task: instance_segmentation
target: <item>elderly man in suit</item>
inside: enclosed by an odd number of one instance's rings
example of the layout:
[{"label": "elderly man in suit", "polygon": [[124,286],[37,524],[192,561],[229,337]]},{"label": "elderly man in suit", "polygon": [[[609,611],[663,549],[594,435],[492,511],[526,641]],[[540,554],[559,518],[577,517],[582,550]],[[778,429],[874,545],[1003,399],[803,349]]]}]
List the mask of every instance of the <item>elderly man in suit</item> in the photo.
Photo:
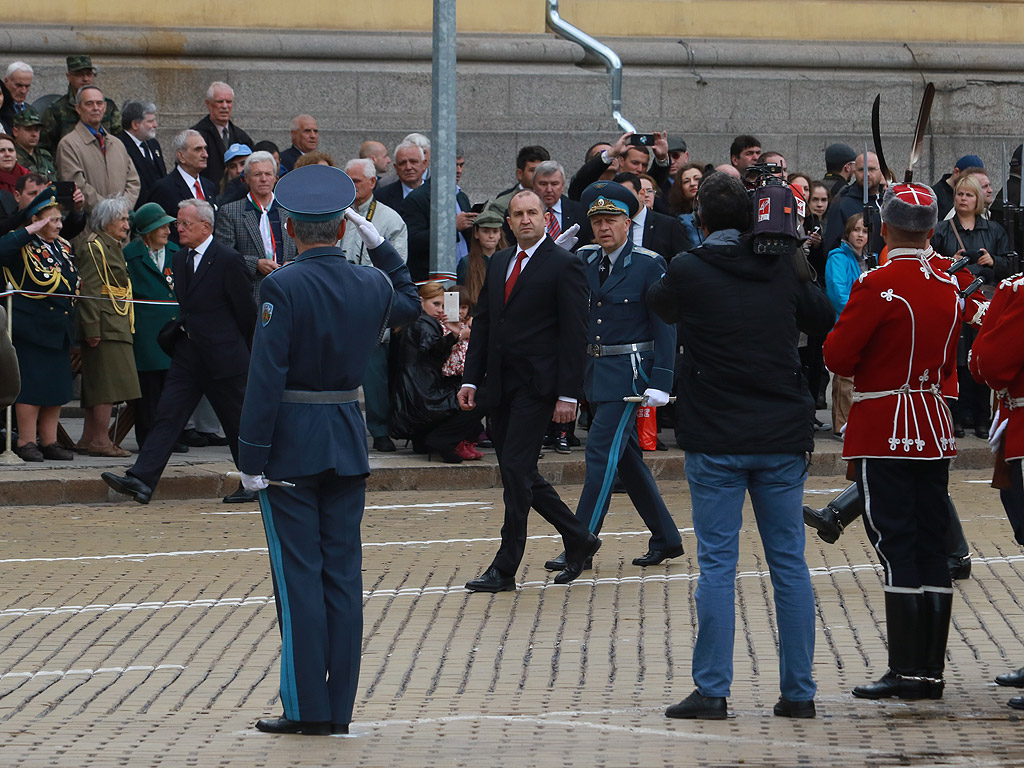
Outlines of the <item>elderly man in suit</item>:
[{"label": "elderly man in suit", "polygon": [[106,100],[98,87],[90,85],[81,88],[76,95],[76,107],[80,119],[74,129],[60,140],[57,150],[56,162],[59,177],[64,181],[73,181],[84,193],[86,210],[90,210],[102,199],[124,195],[133,207],[139,196],[140,183],[138,174],[123,145],[112,136],[102,124],[106,108]]},{"label": "elderly man in suit", "polygon": [[[201,175],[207,164],[209,158],[206,141],[200,133],[192,129],[186,129],[175,136],[171,146],[177,164],[176,168],[154,184],[145,202],[156,202],[169,214],[177,211],[179,202],[192,198],[212,202],[216,199],[216,186],[208,179]],[[171,226],[171,240],[178,243],[177,227]]]},{"label": "elderly man in suit", "polygon": [[0,124],[9,129],[11,128],[15,117],[26,109],[30,107],[27,97],[33,80],[34,72],[30,65],[22,61],[13,61],[6,69],[4,78],[0,83]]},{"label": "elderly man in suit", "polygon": [[116,135],[124,146],[135,167],[140,179],[140,192],[136,207],[136,211],[147,201],[155,184],[166,175],[166,168],[160,144],[156,139],[158,124],[156,107],[152,102],[129,101],[124,104],[122,111],[122,131]]},{"label": "elderly man in suit", "polygon": [[[430,279],[430,231],[431,185],[432,180],[428,178],[407,196],[400,212],[408,227],[408,264],[413,280],[418,282]],[[456,225],[456,262],[468,255],[468,245],[467,234],[478,214],[471,211],[471,206],[468,196],[459,187],[465,164],[465,159],[461,151],[457,151],[456,160],[456,210],[454,214]]]},{"label": "elderly man in suit", "polygon": [[106,471],[101,477],[111,488],[144,504],[148,503],[180,434],[203,395],[207,396],[224,428],[234,461],[238,460],[238,431],[252,339],[256,321],[256,309],[244,260],[238,252],[215,241],[213,237],[214,213],[212,206],[204,201],[189,199],[179,203],[177,221],[181,248],[173,257],[174,288],[179,304],[178,322],[182,331],[177,335],[158,410],[159,415],[132,468],[123,477]]},{"label": "elderly man in suit", "polygon": [[379,187],[375,193],[376,199],[401,213],[405,198],[423,183],[423,174],[427,167],[427,157],[423,147],[407,139],[397,145],[394,155],[394,167],[398,178],[393,182]]},{"label": "elderly man in suit", "polygon": [[519,245],[493,255],[477,304],[459,401],[463,410],[473,410],[478,395],[491,414],[491,434],[496,449],[504,490],[505,512],[500,548],[492,563],[480,577],[465,584],[470,591],[492,592],[516,590],[515,576],[525,549],[528,513],[531,505],[561,533],[565,547],[567,565],[555,579],[556,583],[569,583],[582,572],[585,562],[600,548],[601,541],[574,515],[538,471],[537,460],[549,421],[567,422],[575,417],[578,393],[582,390],[589,290],[583,262],[547,237],[543,204],[535,192],[524,189],[511,198],[508,218]]},{"label": "elderly man in suit", "polygon": [[244,198],[225,205],[219,211],[213,235],[218,242],[241,253],[252,281],[254,298],[258,303],[261,283],[265,277],[284,263],[294,260],[296,253],[295,243],[287,231],[285,218],[274,194],[274,187],[277,180],[278,164],[269,152],[254,152],[246,158],[244,176],[249,192]]},{"label": "elderly man in suit", "polygon": [[316,119],[307,114],[300,114],[293,118],[290,125],[291,146],[287,149],[280,153],[280,165],[282,173],[286,173],[294,168],[296,161],[304,155],[317,149],[319,141],[319,130]]},{"label": "elderly man in suit", "polygon": [[532,181],[533,186],[545,207],[545,221],[546,233],[553,239],[558,238],[560,234],[576,224],[580,226],[576,249],[592,242],[593,234],[585,207],[579,202],[569,199],[564,193],[566,182],[565,171],[562,165],[556,161],[548,160],[538,164],[534,170]]},{"label": "elderly man in suit", "polygon": [[208,115],[195,124],[191,129],[198,131],[204,139],[210,155],[208,165],[201,171],[204,177],[219,185],[224,172],[225,163],[223,159],[228,148],[233,144],[238,143],[253,147],[254,143],[249,135],[231,121],[235,94],[231,86],[224,82],[214,81],[209,87],[205,97],[205,105],[208,111]]}]

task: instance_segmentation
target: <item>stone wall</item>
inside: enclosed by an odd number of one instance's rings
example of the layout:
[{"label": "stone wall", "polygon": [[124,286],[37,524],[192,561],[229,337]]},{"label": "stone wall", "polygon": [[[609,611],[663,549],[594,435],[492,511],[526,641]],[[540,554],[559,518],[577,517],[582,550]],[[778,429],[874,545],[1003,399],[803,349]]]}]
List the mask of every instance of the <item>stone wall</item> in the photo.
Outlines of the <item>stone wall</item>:
[{"label": "stone wall", "polygon": [[[790,169],[822,174],[824,145],[840,139],[859,149],[870,137],[870,104],[876,93],[882,93],[882,122],[886,156],[895,173],[903,173],[923,83],[933,79],[938,90],[918,178],[930,182],[948,170],[960,154],[979,153],[991,169],[994,186],[1004,178],[998,166],[1003,141],[1011,151],[1024,137],[1024,47],[999,45],[951,46],[885,43],[820,43],[709,39],[688,41],[604,39],[624,59],[623,114],[643,132],[663,128],[686,137],[694,160],[724,163],[732,136],[750,132],[786,155]],[[236,88],[235,119],[255,137],[288,146],[287,121],[304,110],[318,117],[322,147],[340,161],[354,156],[362,139],[377,138],[391,146],[409,131],[430,132],[430,36],[425,34],[317,33],[290,31],[84,29],[9,25],[0,36],[0,63],[22,58],[37,68],[31,98],[62,90],[65,53],[90,53],[101,70],[97,81],[118,104],[129,98],[148,98],[158,103],[162,143],[205,113],[201,99],[210,80],[223,79]],[[515,152],[521,144],[542,143],[573,173],[589,144],[618,134],[610,115],[608,79],[600,65],[586,59],[580,47],[550,35],[475,35],[460,35],[457,92],[460,144],[468,158],[464,185],[474,202],[512,183]]]}]

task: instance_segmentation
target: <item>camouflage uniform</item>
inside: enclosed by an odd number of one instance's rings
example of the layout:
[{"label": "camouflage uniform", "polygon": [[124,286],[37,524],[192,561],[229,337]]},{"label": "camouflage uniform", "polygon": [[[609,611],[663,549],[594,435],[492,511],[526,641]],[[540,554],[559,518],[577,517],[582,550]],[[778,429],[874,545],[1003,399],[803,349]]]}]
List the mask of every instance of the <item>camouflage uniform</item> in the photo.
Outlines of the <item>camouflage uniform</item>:
[{"label": "camouflage uniform", "polygon": [[16,145],[17,162],[25,167],[30,171],[44,176],[50,182],[58,181],[53,159],[49,152],[38,147],[34,151],[31,156],[21,145]]}]

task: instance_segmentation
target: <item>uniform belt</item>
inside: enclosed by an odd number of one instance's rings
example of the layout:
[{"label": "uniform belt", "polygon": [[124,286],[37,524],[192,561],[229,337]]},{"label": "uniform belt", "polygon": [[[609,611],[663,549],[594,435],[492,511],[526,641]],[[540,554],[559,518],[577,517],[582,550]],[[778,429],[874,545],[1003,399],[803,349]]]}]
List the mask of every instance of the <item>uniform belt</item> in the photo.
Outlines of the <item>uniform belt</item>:
[{"label": "uniform belt", "polygon": [[642,352],[651,351],[655,349],[655,345],[654,341],[647,341],[638,343],[614,345],[605,345],[591,344],[587,345],[587,355],[594,357],[602,357],[624,355]]},{"label": "uniform belt", "polygon": [[358,389],[339,391],[318,391],[284,390],[281,399],[281,403],[306,404],[342,404],[358,401]]},{"label": "uniform belt", "polygon": [[941,396],[941,392],[938,386],[934,385],[927,388],[917,389],[911,389],[908,384],[898,389],[882,391],[870,391],[866,392],[854,391],[853,396],[853,402],[860,402],[866,400],[883,398],[890,396],[907,395],[915,393],[929,393],[937,396]]},{"label": "uniform belt", "polygon": [[1006,405],[1007,409],[1012,411],[1013,410],[1024,407],[1024,397],[1010,398],[1006,397],[1003,401]]}]

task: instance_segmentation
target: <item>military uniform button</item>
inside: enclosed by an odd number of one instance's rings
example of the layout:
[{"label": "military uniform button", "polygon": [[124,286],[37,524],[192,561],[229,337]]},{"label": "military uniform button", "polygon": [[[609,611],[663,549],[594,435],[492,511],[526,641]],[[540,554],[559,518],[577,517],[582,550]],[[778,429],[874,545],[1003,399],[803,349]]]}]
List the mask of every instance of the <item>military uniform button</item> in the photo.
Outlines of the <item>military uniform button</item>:
[{"label": "military uniform button", "polygon": [[602,306],[602,302],[598,301],[600,302],[597,302],[597,307],[601,307]]},{"label": "military uniform button", "polygon": [[596,321],[596,322],[599,326],[602,322],[602,319],[598,318]]},{"label": "military uniform button", "polygon": [[595,341],[600,342],[601,338],[600,336],[596,336],[595,339]]}]

